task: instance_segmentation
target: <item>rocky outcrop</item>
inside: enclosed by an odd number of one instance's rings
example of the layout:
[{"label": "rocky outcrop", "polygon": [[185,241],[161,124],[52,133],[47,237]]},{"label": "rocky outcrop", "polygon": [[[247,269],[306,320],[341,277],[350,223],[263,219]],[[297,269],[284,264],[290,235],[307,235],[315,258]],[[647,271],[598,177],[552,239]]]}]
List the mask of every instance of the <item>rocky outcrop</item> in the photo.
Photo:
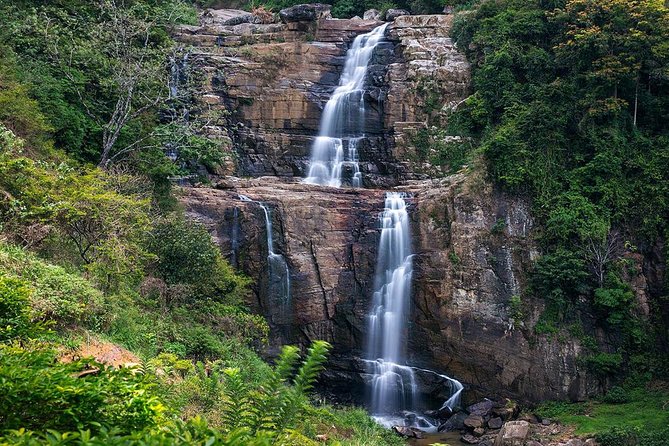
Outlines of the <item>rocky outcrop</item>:
[{"label": "rocky outcrop", "polygon": [[[441,180],[414,182],[400,188],[408,193],[414,245],[413,309],[409,342],[409,364],[452,376],[470,385],[466,395],[476,398],[477,390],[533,401],[551,398],[582,398],[595,387],[576,361],[582,349],[576,339],[564,344],[555,339],[529,338],[521,322],[512,320],[509,303],[512,296],[520,294],[530,262],[538,254],[532,236],[532,220],[527,203],[498,192],[476,175],[457,175]],[[365,344],[366,318],[371,302],[379,230],[377,219],[384,203],[382,190],[338,189],[283,182],[276,178],[261,178],[253,180],[225,180],[215,189],[187,189],[182,199],[190,215],[208,225],[228,258],[243,271],[256,280],[251,307],[267,316],[273,329],[273,344],[294,343],[305,345],[312,340],[325,339],[335,344],[333,359],[328,371],[330,380],[350,393],[355,388],[364,396],[363,385],[370,379],[360,358]],[[291,271],[292,299],[289,306],[281,305],[267,291],[267,251],[263,212],[257,204],[239,201],[239,193],[267,204],[272,211],[276,250],[285,257]],[[443,382],[418,373],[422,388],[435,398],[435,405],[449,395]],[[535,301],[522,303],[528,325],[535,321],[543,308]]]},{"label": "rocky outcrop", "polygon": [[446,125],[448,111],[454,108],[468,96],[470,76],[470,66],[464,54],[459,52],[449,34],[452,27],[453,15],[421,15],[415,16],[405,15],[397,18],[388,28],[388,38],[395,42],[400,55],[396,60],[388,65],[387,76],[389,86],[385,103],[385,126],[392,136],[393,155],[399,164],[398,168],[405,179],[423,179],[436,176],[444,176],[440,169],[421,160],[414,142],[417,131],[426,128],[433,115],[440,115],[442,128]]},{"label": "rocky outcrop", "polygon": [[[207,225],[228,258],[243,271],[256,280],[253,286],[254,297],[249,303],[253,309],[266,315],[273,329],[273,345],[292,343],[304,344],[316,339],[324,339],[334,343],[338,352],[347,352],[363,344],[364,317],[372,291],[377,237],[377,214],[383,203],[383,193],[379,191],[355,189],[336,189],[283,183],[275,179],[262,178],[257,180],[228,181],[219,185],[224,190],[206,189],[186,189],[182,200],[189,215]],[[263,211],[257,203],[240,201],[239,193],[266,204],[271,211],[273,222],[276,250],[286,258],[291,274],[291,299],[288,305],[276,301],[276,297],[268,294],[267,246]]]},{"label": "rocky outcrop", "polygon": [[332,5],[322,4],[300,4],[287,8],[283,9],[279,12],[279,16],[284,23],[301,22],[310,22],[318,20],[331,18],[330,10]]},{"label": "rocky outcrop", "polygon": [[[369,20],[337,20],[328,18],[329,5],[299,5],[280,12],[282,23],[262,23],[260,18],[239,11],[210,10],[203,14],[200,26],[182,26],[176,33],[176,40],[191,48],[190,65],[198,70],[201,79],[199,97],[202,107],[215,116],[208,128],[212,134],[230,141],[237,164],[217,173],[256,176],[305,177],[312,144],[317,132],[323,107],[338,83],[346,51],[355,36],[368,31],[382,23],[372,13]],[[448,35],[452,20],[451,16],[398,16],[387,30],[388,42],[378,47],[369,69],[368,90],[364,98],[368,112],[365,131],[367,138],[358,148],[363,181],[367,187],[389,187],[414,176],[415,164],[410,162],[412,151],[402,147],[413,131],[424,124],[426,114],[422,110],[421,86],[429,82],[437,82],[439,92],[447,92],[443,99],[449,103],[461,100],[465,94],[469,70],[463,55],[458,53]]]}]

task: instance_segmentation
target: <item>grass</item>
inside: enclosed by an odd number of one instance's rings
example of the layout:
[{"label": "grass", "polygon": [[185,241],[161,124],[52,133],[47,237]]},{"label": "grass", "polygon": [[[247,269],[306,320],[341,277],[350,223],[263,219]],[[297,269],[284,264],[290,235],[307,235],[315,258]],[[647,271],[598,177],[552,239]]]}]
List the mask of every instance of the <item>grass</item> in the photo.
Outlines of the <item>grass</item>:
[{"label": "grass", "polygon": [[313,437],[318,434],[325,435],[328,444],[343,446],[396,446],[405,445],[404,441],[391,431],[382,427],[371,419],[365,410],[359,408],[349,407],[337,408],[325,405],[314,408],[311,414],[305,420],[301,430]]},{"label": "grass", "polygon": [[576,427],[575,433],[581,435],[592,435],[609,431],[615,428],[636,428],[648,431],[660,431],[666,429],[669,425],[669,386],[665,384],[655,384],[644,388],[626,389],[627,401],[620,403],[609,403],[602,401],[592,401],[581,403],[547,402],[541,405],[536,412],[541,416],[557,420],[564,424],[572,425]]}]

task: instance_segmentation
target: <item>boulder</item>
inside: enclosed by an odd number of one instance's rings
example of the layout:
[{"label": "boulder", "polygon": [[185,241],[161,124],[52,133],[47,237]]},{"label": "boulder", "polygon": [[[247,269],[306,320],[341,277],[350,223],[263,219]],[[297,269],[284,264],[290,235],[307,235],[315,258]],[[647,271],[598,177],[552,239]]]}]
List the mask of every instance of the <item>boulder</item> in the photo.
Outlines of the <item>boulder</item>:
[{"label": "boulder", "polygon": [[466,409],[470,414],[475,415],[479,415],[485,417],[489,415],[492,411],[495,405],[494,401],[486,399],[486,400],[477,403],[470,406]]},{"label": "boulder", "polygon": [[232,9],[206,9],[201,16],[202,23],[207,25],[230,26],[238,25],[244,23],[254,23],[257,21],[254,15],[247,11]]},{"label": "boulder", "polygon": [[415,428],[404,426],[399,426],[397,425],[392,428],[394,432],[401,436],[405,438],[415,438],[420,439],[424,438],[424,433],[420,430]]},{"label": "boulder", "polygon": [[473,429],[482,427],[484,423],[484,420],[482,416],[478,415],[469,415],[464,421],[465,426]]},{"label": "boulder", "polygon": [[473,430],[473,433],[476,437],[480,437],[484,435],[485,433],[485,429],[482,427],[478,427]]},{"label": "boulder", "polygon": [[503,424],[503,420],[499,417],[494,417],[489,420],[488,420],[487,424],[490,429],[497,429],[501,428]]},{"label": "boulder", "polygon": [[370,9],[366,11],[365,10],[363,17],[364,20],[373,20],[377,21],[381,19],[381,14],[379,10],[375,9]]},{"label": "boulder", "polygon": [[542,444],[538,442],[533,440],[530,440],[525,443],[525,446],[542,446]]},{"label": "boulder", "polygon": [[468,417],[464,412],[458,412],[450,417],[447,421],[441,424],[438,429],[439,432],[443,432],[454,431],[459,430],[464,428],[464,420]]},{"label": "boulder", "polygon": [[402,9],[388,9],[385,16],[385,20],[388,21],[393,21],[398,17],[403,16],[410,15],[410,12],[406,10]]},{"label": "boulder", "polygon": [[495,439],[494,446],[523,446],[528,435],[529,431],[529,423],[526,421],[510,421],[505,423]]},{"label": "boulder", "polygon": [[283,9],[279,12],[279,16],[282,22],[286,23],[297,22],[312,22],[322,18],[330,18],[331,5],[317,3],[313,4],[301,4]]}]

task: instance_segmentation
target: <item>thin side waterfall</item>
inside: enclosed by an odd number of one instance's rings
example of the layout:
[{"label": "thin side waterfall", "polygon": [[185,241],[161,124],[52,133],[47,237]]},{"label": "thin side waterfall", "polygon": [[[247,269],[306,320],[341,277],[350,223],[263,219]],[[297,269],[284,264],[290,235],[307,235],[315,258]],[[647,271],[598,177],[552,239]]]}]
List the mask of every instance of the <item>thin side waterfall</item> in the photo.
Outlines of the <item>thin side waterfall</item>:
[{"label": "thin side waterfall", "polygon": [[269,283],[269,289],[275,297],[279,299],[282,304],[287,306],[290,302],[290,272],[284,256],[275,252],[272,225],[271,212],[265,203],[253,200],[246,196],[239,194],[240,201],[256,203],[263,209],[265,218],[268,253]]},{"label": "thin side waterfall", "polygon": [[367,364],[369,373],[372,374],[370,405],[372,414],[379,423],[388,427],[395,425],[408,425],[428,431],[436,431],[437,422],[416,413],[421,407],[417,382],[417,372],[432,373],[441,377],[450,388],[451,396],[442,407],[453,408],[459,404],[459,398],[463,387],[458,381],[432,371],[417,368],[406,365],[406,357],[408,322],[412,273],[412,256],[408,213],[404,194],[396,193],[386,193],[385,208],[380,217],[381,229],[375,278],[375,289],[372,308],[368,318]]},{"label": "thin side waterfall", "polygon": [[347,53],[344,67],[338,86],[326,104],[320,122],[319,133],[313,145],[308,175],[304,182],[308,183],[339,187],[345,181],[354,187],[362,187],[362,178],[359,168],[357,150],[359,141],[364,135],[364,126],[366,114],[364,96],[364,85],[369,63],[375,48],[384,38],[385,29],[389,24],[384,24],[365,34],[357,36]]}]

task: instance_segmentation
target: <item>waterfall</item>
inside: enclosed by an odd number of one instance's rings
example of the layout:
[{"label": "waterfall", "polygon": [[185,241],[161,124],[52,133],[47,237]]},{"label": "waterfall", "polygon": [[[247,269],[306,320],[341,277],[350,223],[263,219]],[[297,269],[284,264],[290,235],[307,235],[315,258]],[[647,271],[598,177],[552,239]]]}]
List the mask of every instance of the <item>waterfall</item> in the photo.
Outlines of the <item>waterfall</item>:
[{"label": "waterfall", "polygon": [[290,272],[286,261],[283,255],[275,252],[273,234],[271,211],[265,203],[253,200],[246,196],[239,194],[240,201],[255,203],[259,205],[264,212],[266,231],[266,236],[268,251],[269,289],[272,295],[280,300],[283,306],[287,306],[290,302]]},{"label": "waterfall", "polygon": [[308,176],[305,180],[306,183],[340,187],[344,179],[354,187],[362,187],[362,180],[358,163],[357,146],[359,141],[364,135],[364,125],[366,113],[364,98],[364,84],[368,66],[374,50],[383,39],[387,23],[365,34],[357,36],[347,53],[344,67],[338,86],[326,104],[320,122],[319,133],[313,145]]},{"label": "waterfall", "polygon": [[[367,368],[372,376],[370,406],[372,414],[379,423],[387,426],[407,424],[428,431],[436,431],[437,423],[416,413],[420,406],[416,375],[416,371],[432,373],[440,377],[450,386],[451,396],[442,406],[452,408],[458,405],[463,386],[458,381],[435,372],[406,365],[407,334],[412,272],[412,258],[409,219],[404,193],[386,193],[385,208],[380,217],[381,229],[375,278],[375,289],[372,308],[368,318]],[[411,417],[406,417],[407,413],[411,413]]]}]

